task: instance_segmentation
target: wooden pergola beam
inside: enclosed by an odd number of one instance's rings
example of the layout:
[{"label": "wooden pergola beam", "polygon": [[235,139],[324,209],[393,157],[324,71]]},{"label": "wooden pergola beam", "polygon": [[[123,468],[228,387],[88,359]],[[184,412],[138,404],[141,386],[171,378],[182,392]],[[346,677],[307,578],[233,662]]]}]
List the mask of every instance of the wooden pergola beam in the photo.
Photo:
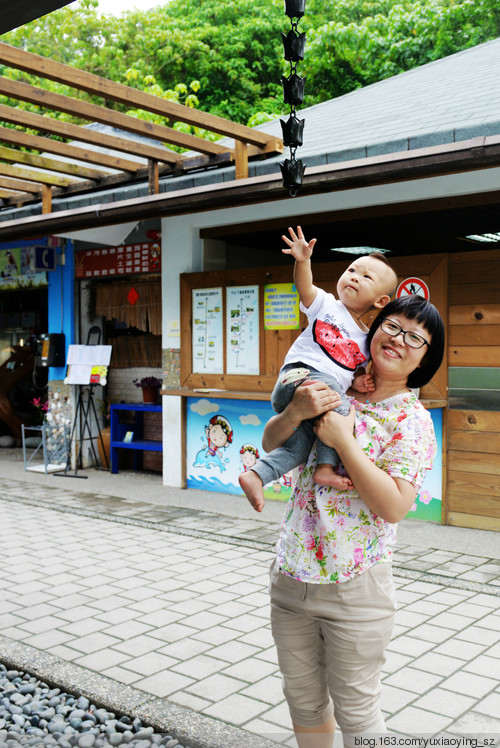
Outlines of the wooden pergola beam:
[{"label": "wooden pergola beam", "polygon": [[41,184],[48,184],[59,187],[64,188],[72,184],[81,183],[81,181],[69,178],[70,177],[48,174],[27,168],[0,163],[0,175],[2,176],[30,181],[32,183],[38,183],[38,190],[41,191]]},{"label": "wooden pergola beam", "polygon": [[180,132],[171,128],[140,119],[102,106],[54,92],[28,84],[6,78],[0,76],[0,94],[19,100],[30,102],[44,108],[64,112],[84,120],[100,122],[130,132],[209,155],[225,152],[231,149],[196,136]]},{"label": "wooden pergola beam", "polygon": [[110,173],[109,171],[99,170],[62,161],[18,150],[0,146],[0,160],[13,163],[24,164],[46,170],[63,173],[75,177],[92,180],[98,182],[106,178]]},{"label": "wooden pergola beam", "polygon": [[133,161],[116,156],[112,156],[88,149],[80,148],[76,146],[72,146],[51,139],[33,135],[5,127],[0,127],[0,141],[44,152],[45,151],[85,163],[99,164],[113,169],[135,173],[141,169],[143,165]]},{"label": "wooden pergola beam", "polygon": [[174,164],[180,159],[178,155],[150,145],[101,132],[97,132],[79,125],[64,122],[55,118],[41,115],[6,105],[0,104],[0,120],[14,124],[32,128],[41,132],[45,132],[111,149],[146,158],[152,158]]},{"label": "wooden pergola beam", "polygon": [[22,196],[22,193],[12,190],[0,187],[0,198],[3,199],[18,198]]},{"label": "wooden pergola beam", "polygon": [[[275,137],[226,119],[190,108],[103,78],[87,72],[2,43],[0,43],[0,62],[12,67],[58,82],[89,93],[155,113],[170,119],[187,123],[264,148],[277,142]],[[200,150],[194,146],[192,150]]]},{"label": "wooden pergola beam", "polygon": [[20,191],[36,194],[40,196],[42,188],[41,184],[39,184],[22,179],[16,179],[5,176],[0,176],[0,187]]}]

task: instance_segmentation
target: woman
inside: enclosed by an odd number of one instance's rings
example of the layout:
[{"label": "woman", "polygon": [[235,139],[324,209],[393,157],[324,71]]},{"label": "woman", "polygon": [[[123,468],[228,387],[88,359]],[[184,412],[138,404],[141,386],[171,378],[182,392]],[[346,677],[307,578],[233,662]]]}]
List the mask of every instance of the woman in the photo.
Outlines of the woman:
[{"label": "woman", "polygon": [[[430,467],[437,448],[431,418],[409,387],[419,388],[431,379],[442,361],[444,346],[444,326],[435,306],[417,296],[393,300],[381,311],[373,323],[368,336],[375,390],[367,396],[351,391],[352,410],[346,418],[331,410],[318,419],[315,431],[320,439],[338,451],[345,470],[355,488],[351,490],[315,485],[312,479],[316,460],[314,448],[301,472],[293,495],[286,509],[271,573],[271,621],[286,696],[299,746],[306,748],[330,748],[336,721],[342,730],[345,746],[355,746],[357,737],[386,731],[380,708],[380,674],[394,622],[394,592],[390,559],[397,538],[394,524],[404,517],[414,503],[426,471]],[[313,417],[336,404],[321,383],[299,387],[286,411],[273,417],[266,427],[263,444],[267,451],[282,443],[302,419]]]}]

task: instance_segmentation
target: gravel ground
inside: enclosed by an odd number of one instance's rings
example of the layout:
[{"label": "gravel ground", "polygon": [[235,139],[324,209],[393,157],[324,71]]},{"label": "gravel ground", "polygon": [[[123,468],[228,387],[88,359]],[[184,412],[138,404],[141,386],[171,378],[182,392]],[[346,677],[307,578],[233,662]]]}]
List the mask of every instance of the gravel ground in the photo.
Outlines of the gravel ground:
[{"label": "gravel ground", "polygon": [[166,748],[184,748],[173,736],[154,732],[154,728],[145,726],[140,719],[126,716],[117,717],[114,713],[98,707],[83,696],[76,696],[51,687],[25,672],[8,669],[0,663],[0,748],[15,748],[20,745],[47,748],[104,748],[129,745],[133,748],[152,748],[157,745]]}]

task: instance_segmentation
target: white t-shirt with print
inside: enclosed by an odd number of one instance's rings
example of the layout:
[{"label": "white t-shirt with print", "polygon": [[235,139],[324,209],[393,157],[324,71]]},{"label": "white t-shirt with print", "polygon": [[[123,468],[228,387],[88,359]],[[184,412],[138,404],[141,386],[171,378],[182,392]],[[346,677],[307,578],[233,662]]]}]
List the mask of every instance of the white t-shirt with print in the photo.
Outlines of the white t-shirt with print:
[{"label": "white t-shirt with print", "polygon": [[345,392],[349,388],[356,370],[367,363],[369,356],[366,340],[367,334],[360,329],[343,303],[322,289],[318,289],[316,297],[311,305],[307,308],[300,304],[300,309],[308,316],[308,326],[295,341],[285,357],[284,366],[299,361],[320,371],[336,377]]}]

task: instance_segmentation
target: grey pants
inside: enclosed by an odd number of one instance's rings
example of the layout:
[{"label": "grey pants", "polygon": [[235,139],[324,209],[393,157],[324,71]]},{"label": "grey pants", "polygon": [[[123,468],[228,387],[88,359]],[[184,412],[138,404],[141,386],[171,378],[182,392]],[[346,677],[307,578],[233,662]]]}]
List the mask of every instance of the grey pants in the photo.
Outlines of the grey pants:
[{"label": "grey pants", "polygon": [[[261,477],[263,485],[277,479],[289,471],[305,462],[317,437],[313,430],[314,418],[303,422],[282,446],[274,450],[258,461],[251,469]],[[350,403],[344,394],[337,379],[333,376],[322,373],[301,362],[295,362],[286,366],[281,370],[280,374],[291,369],[302,367],[309,369],[310,373],[306,379],[324,382],[333,390],[339,393],[342,397],[342,401],[336,411],[345,416],[349,413]],[[271,397],[271,404],[276,413],[282,412],[292,399],[296,388],[300,382],[281,385],[278,379]],[[336,451],[318,440],[317,450],[318,464],[331,464],[335,469],[340,461]]]}]

